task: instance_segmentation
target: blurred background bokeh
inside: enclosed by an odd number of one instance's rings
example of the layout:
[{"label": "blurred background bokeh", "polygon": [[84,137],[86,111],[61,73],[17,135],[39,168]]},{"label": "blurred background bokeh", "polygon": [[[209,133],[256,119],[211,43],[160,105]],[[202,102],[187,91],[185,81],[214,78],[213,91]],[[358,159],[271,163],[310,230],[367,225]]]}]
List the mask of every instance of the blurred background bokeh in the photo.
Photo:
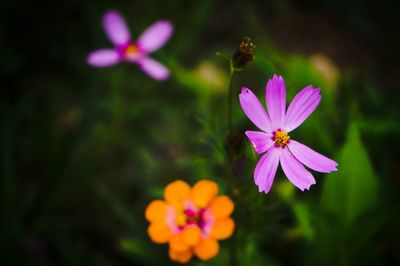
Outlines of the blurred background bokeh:
[{"label": "blurred background bokeh", "polygon": [[[221,242],[220,254],[210,262],[191,261],[192,265],[333,265],[400,265],[400,188],[399,133],[400,129],[399,42],[400,19],[395,1],[328,0],[318,1],[275,0],[271,1],[128,1],[70,0],[41,3],[33,1],[3,0],[1,4],[0,71],[2,83],[0,94],[0,194],[1,200],[0,265],[173,265],[168,256],[167,246],[153,244],[148,237],[144,209],[151,200],[161,198],[165,184],[182,178],[191,184],[204,177],[219,182],[221,193],[232,193],[227,177],[226,106],[228,66],[214,52],[231,55],[245,36],[250,36],[255,44],[255,61],[235,76],[234,126],[238,134],[254,127],[242,112],[237,99],[241,86],[246,85],[263,98],[266,80],[275,72],[285,78],[289,98],[308,84],[321,87],[322,101],[316,112],[294,133],[293,137],[339,162],[339,172],[325,175],[314,173],[318,183],[303,193],[291,185],[280,170],[270,194],[260,194],[253,181],[252,173],[257,157],[246,140],[240,137],[236,144],[244,149],[239,177],[234,181],[238,189],[234,215],[236,229],[234,237]],[[133,36],[137,36],[149,25],[162,18],[171,20],[175,28],[173,38],[152,56],[168,66],[172,74],[166,82],[154,81],[132,64],[124,63],[108,68],[93,68],[86,64],[86,55],[97,48],[112,47],[102,28],[101,17],[108,9],[116,9],[125,17]]]}]

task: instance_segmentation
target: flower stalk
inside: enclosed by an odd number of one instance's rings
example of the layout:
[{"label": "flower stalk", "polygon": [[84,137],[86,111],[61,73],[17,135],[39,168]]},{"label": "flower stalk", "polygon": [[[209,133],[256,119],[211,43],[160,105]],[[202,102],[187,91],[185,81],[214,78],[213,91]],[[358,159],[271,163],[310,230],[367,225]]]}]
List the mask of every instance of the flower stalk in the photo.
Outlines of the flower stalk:
[{"label": "flower stalk", "polygon": [[243,40],[230,59],[228,59],[225,55],[221,53],[216,54],[221,57],[229,63],[229,68],[228,91],[228,99],[227,97],[228,103],[227,117],[228,131],[230,136],[233,132],[232,114],[233,98],[233,80],[235,72],[243,71],[245,67],[249,62],[253,61],[255,57],[253,51],[255,45],[251,42],[251,38],[245,36]]},{"label": "flower stalk", "polygon": [[[235,202],[240,202],[240,187],[236,186],[240,177],[240,171],[242,163],[243,139],[242,134],[235,132],[233,124],[233,104],[235,91],[234,90],[234,79],[236,72],[243,71],[245,67],[250,61],[254,60],[253,48],[255,47],[250,38],[245,37],[239,46],[234,52],[230,58],[220,53],[216,53],[225,60],[229,65],[228,91],[227,100],[227,121],[228,133],[225,140],[225,149],[226,147],[228,165],[227,170],[228,179],[230,183],[231,196]],[[238,265],[238,259],[237,252],[238,246],[237,235],[231,241],[229,249],[230,256],[229,265],[234,266]]]},{"label": "flower stalk", "polygon": [[228,129],[229,134],[232,134],[233,129],[232,116],[233,95],[233,79],[235,72],[235,71],[231,64],[230,70],[228,82],[228,109],[227,113]]}]

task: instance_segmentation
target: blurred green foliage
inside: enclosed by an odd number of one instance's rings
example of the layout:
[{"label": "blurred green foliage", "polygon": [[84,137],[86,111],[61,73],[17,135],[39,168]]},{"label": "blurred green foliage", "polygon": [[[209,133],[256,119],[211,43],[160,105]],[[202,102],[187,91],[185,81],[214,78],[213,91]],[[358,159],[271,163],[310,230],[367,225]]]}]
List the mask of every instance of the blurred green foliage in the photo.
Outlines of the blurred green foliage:
[{"label": "blurred green foliage", "polygon": [[[0,49],[4,52],[0,67],[3,82],[0,100],[1,127],[0,131],[1,265],[171,265],[166,245],[154,245],[148,238],[144,210],[151,200],[162,197],[164,186],[175,179],[183,179],[192,184],[203,177],[218,181],[221,193],[227,193],[235,199],[235,233],[232,238],[221,242],[221,253],[211,262],[191,261],[193,265],[393,265],[400,264],[399,204],[399,110],[400,98],[394,57],[400,44],[390,28],[399,24],[395,8],[387,1],[379,5],[357,1],[260,1],[256,3],[237,1],[202,1],[194,3],[179,1],[63,1],[41,5],[35,2],[2,1]],[[266,195],[259,193],[253,181],[252,172],[258,157],[243,136],[244,131],[253,127],[240,108],[237,97],[234,102],[233,121],[239,137],[237,145],[243,150],[234,176],[228,171],[226,108],[228,66],[214,52],[232,55],[243,36],[250,36],[256,45],[254,62],[234,77],[235,96],[245,84],[263,100],[266,80],[276,73],[284,76],[289,100],[302,88],[309,84],[320,87],[323,98],[316,112],[294,133],[293,137],[339,162],[339,172],[327,175],[314,173],[317,183],[307,192],[302,193],[292,186],[279,169],[272,191]],[[151,80],[133,65],[126,63],[107,69],[95,69],[85,65],[86,54],[95,49],[111,46],[102,30],[101,15],[112,7],[122,12],[135,36],[160,17],[170,19],[176,27],[172,40],[153,56],[170,67],[172,77],[162,84]]]},{"label": "blurred green foliage", "polygon": [[347,139],[340,153],[338,161],[341,166],[340,171],[332,174],[330,178],[325,181],[324,189],[322,197],[322,206],[333,213],[337,217],[347,224],[351,223],[362,214],[376,206],[378,188],[377,187],[377,181],[371,164],[366,151],[360,139],[360,134],[356,123],[349,126]]}]

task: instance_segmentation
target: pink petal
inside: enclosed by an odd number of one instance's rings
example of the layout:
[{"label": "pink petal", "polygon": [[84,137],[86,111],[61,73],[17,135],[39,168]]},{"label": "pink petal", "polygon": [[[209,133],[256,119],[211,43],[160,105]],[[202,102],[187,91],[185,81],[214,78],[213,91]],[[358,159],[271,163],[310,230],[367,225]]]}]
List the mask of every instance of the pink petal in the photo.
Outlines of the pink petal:
[{"label": "pink petal", "polygon": [[284,125],[285,130],[289,132],[296,128],[315,110],[319,103],[321,99],[320,90],[319,88],[315,89],[310,85],[302,90],[298,93],[296,95],[293,99],[288,108],[285,120]]},{"label": "pink petal", "polygon": [[333,171],[337,171],[337,163],[334,161],[326,157],[306,146],[294,140],[290,140],[288,146],[293,155],[302,163],[313,170],[325,173],[329,173]]},{"label": "pink petal", "polygon": [[254,172],[254,178],[255,182],[259,189],[259,192],[263,192],[268,193],[271,187],[279,164],[280,150],[277,148],[270,148],[261,158],[258,162]]},{"label": "pink petal", "polygon": [[165,66],[154,60],[148,57],[144,57],[139,59],[138,58],[137,62],[141,69],[145,72],[151,77],[159,81],[167,79],[169,76],[169,71]]},{"label": "pink petal", "polygon": [[280,162],[283,170],[289,181],[301,190],[309,189],[311,185],[315,184],[316,182],[314,178],[310,172],[306,170],[302,164],[291,154],[287,148],[284,148],[281,153]]},{"label": "pink petal", "polygon": [[266,112],[261,104],[257,98],[252,91],[245,87],[243,87],[241,92],[239,96],[241,106],[243,110],[249,119],[260,129],[271,134],[272,130],[270,120]]},{"label": "pink petal", "polygon": [[252,144],[255,151],[259,154],[263,153],[267,150],[274,145],[274,141],[272,140],[272,136],[273,135],[258,131],[246,131],[245,133],[249,140]]},{"label": "pink petal", "polygon": [[266,88],[266,102],[269,116],[271,120],[274,130],[278,129],[283,127],[284,117],[285,119],[286,99],[286,90],[284,81],[281,76],[274,75],[272,79],[268,80]]},{"label": "pink petal", "polygon": [[112,43],[116,45],[126,45],[131,39],[128,27],[127,26],[125,21],[121,15],[116,11],[111,10],[106,13],[103,17],[103,24],[105,31],[109,38]]},{"label": "pink petal", "polygon": [[144,52],[148,53],[156,50],[163,46],[167,42],[171,36],[173,31],[173,27],[171,22],[162,20],[164,21],[159,21],[150,26],[148,29],[147,28],[138,39],[138,45]]},{"label": "pink petal", "polygon": [[119,62],[119,55],[115,50],[111,49],[103,49],[92,52],[88,55],[87,60],[88,64],[89,64],[96,67],[107,67],[115,64]]}]

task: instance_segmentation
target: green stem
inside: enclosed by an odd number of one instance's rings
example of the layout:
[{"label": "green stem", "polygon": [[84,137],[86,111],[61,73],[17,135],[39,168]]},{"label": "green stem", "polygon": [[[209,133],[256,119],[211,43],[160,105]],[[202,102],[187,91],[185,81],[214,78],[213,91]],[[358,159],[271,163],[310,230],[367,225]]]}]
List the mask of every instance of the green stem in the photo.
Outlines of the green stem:
[{"label": "green stem", "polygon": [[[227,114],[228,126],[228,138],[232,136],[233,132],[232,112],[233,104],[233,81],[235,70],[231,60],[230,64],[230,68],[228,84],[228,110]],[[230,177],[230,182],[231,193],[232,199],[237,200],[235,195],[234,188],[235,187],[234,180],[234,161],[231,153],[228,150],[228,159],[229,163],[228,174]],[[229,247],[229,251],[230,255],[228,264],[231,266],[235,266],[238,265],[237,256],[237,240],[234,235]]]},{"label": "green stem", "polygon": [[228,83],[228,112],[227,116],[228,124],[228,129],[230,135],[233,131],[232,115],[233,95],[233,78],[235,71],[231,65],[230,70],[230,71]]}]

